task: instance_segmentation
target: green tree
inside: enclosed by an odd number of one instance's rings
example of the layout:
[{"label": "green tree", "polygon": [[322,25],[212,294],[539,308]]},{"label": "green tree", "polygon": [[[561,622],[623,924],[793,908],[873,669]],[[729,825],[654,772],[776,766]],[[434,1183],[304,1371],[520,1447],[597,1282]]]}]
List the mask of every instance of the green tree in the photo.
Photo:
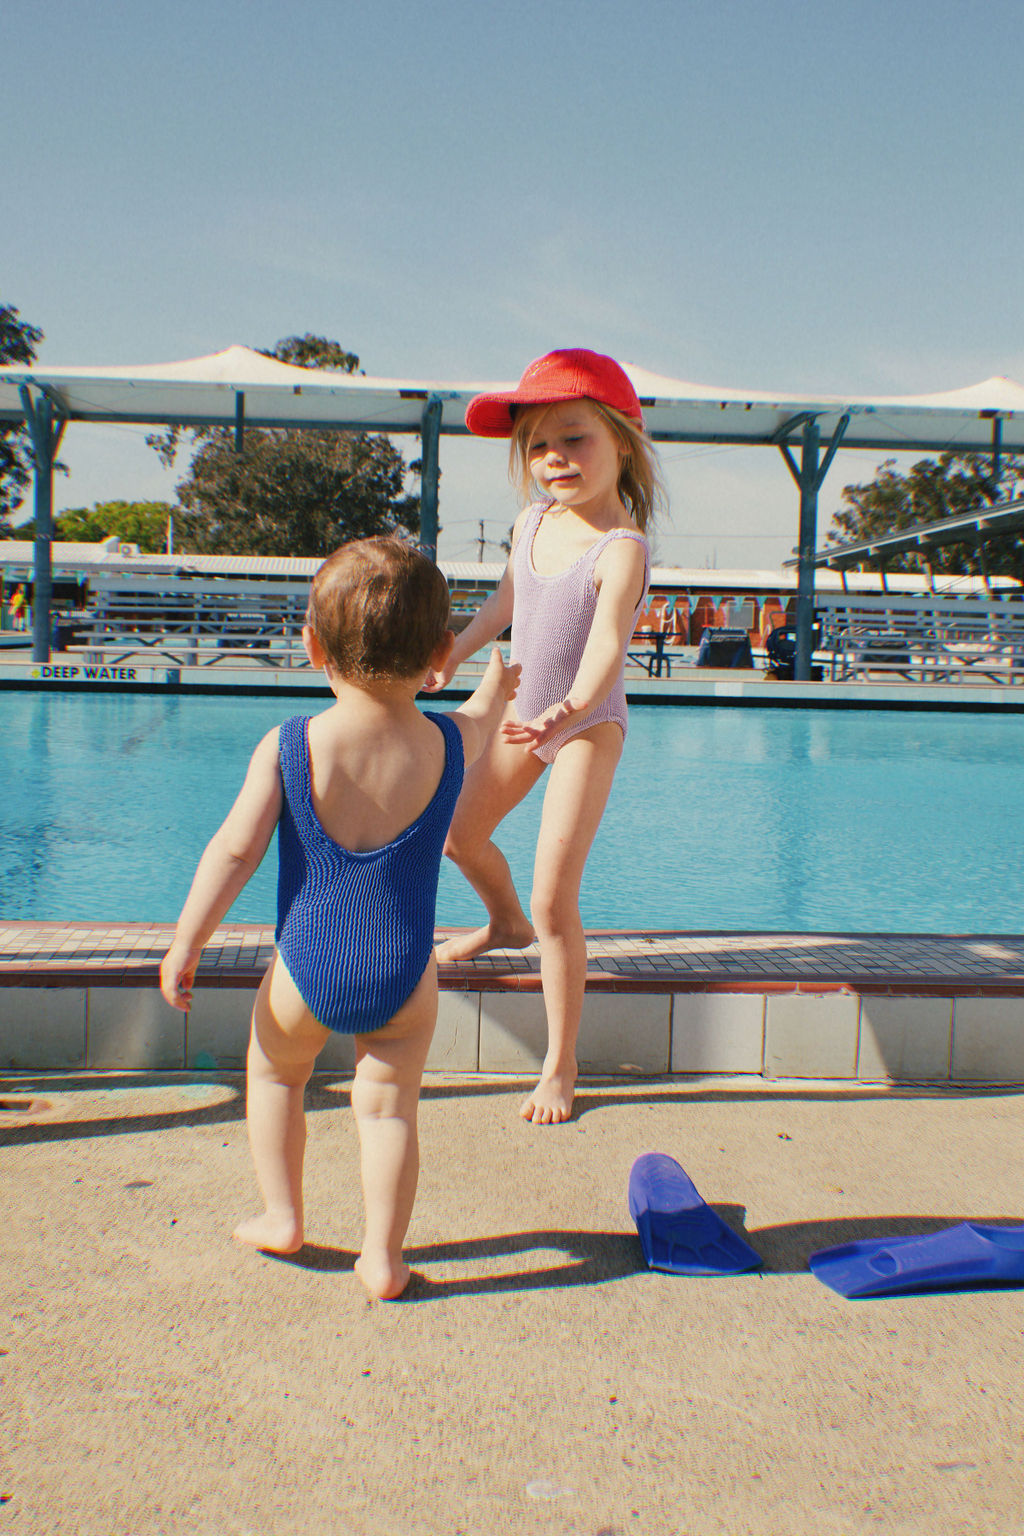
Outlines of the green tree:
[{"label": "green tree", "polygon": [[[26,425],[0,425],[0,537],[12,537],[10,518],[21,504],[32,473],[31,443]],[[39,329],[20,319],[18,309],[12,306],[0,304],[0,365],[31,363],[45,334]]]},{"label": "green tree", "polygon": [[[417,472],[384,435],[313,429],[246,429],[241,452],[236,451],[231,428],[202,428],[188,433],[194,449],[188,474],[176,488],[182,511],[175,519],[175,544],[196,552],[319,557],[348,540],[389,532],[416,534],[419,529],[419,497],[406,492],[406,477]],[[297,366],[326,368],[348,373],[358,371],[359,359],[335,342],[309,334],[285,339],[263,354]],[[184,433],[170,428],[147,439],[168,465],[172,463]]]},{"label": "green tree", "polygon": [[[938,459],[922,459],[905,475],[899,474],[892,459],[882,464],[872,482],[844,487],[842,508],[834,514],[826,544],[860,542],[918,525],[977,512],[1020,495],[1024,486],[1024,457],[1004,457],[999,485],[993,484],[990,454],[943,452]],[[929,561],[934,571],[955,574],[980,573],[983,567],[975,541],[930,547],[926,549],[864,559],[866,568],[910,572],[927,572]],[[1010,534],[985,539],[984,568],[991,574],[1010,575],[1024,581],[1024,539]]]},{"label": "green tree", "polygon": [[295,336],[279,341],[274,348],[262,354],[295,366],[333,370],[352,374],[359,371],[359,359],[357,355],[346,351],[336,342],[307,333],[302,337]]},{"label": "green tree", "polygon": [[61,541],[97,543],[115,535],[124,542],[136,544],[142,552],[159,553],[166,549],[168,521],[174,510],[169,504],[162,502],[129,502],[116,500],[96,504],[91,508],[68,509],[55,518],[54,537]]}]

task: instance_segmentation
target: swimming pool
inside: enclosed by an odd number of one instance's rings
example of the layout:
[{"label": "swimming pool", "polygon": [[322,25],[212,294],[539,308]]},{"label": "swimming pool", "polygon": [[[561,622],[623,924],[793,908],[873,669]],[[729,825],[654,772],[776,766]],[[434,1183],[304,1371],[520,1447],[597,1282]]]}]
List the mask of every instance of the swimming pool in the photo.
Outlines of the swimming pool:
[{"label": "swimming pool", "polygon": [[[1024,716],[880,710],[858,712],[673,706],[633,708],[625,755],[585,876],[582,911],[588,927],[816,931],[1019,932],[1024,911],[1024,867],[1015,838],[1024,820]],[[313,711],[311,703],[273,698],[12,692],[1,693],[0,917],[31,920],[164,921],[177,917],[201,849],[227,811],[257,739],[287,714]],[[497,835],[527,900],[541,797],[539,788],[507,821]],[[273,922],[276,863],[272,853],[231,911],[235,920]],[[444,866],[437,917],[441,923],[476,924],[482,908],[456,871]]]}]

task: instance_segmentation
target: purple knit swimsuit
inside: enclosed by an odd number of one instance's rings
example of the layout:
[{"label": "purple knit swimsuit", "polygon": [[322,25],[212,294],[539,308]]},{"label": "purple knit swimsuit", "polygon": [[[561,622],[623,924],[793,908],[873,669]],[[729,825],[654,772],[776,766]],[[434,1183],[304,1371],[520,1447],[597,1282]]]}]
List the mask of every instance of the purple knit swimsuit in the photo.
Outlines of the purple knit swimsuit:
[{"label": "purple knit swimsuit", "polygon": [[[618,538],[634,539],[643,546],[645,557],[644,588],[635,612],[640,612],[651,573],[648,541],[638,532],[627,529],[611,529],[567,569],[553,576],[542,576],[534,569],[532,555],[534,538],[548,503],[537,503],[531,509],[513,557],[514,606],[511,642],[511,660],[522,664],[522,675],[515,705],[520,720],[529,722],[567,697],[571,691],[592,626],[598,596],[593,574],[597,559],[611,541]],[[537,756],[549,764],[565,742],[592,726],[605,721],[615,721],[626,735],[627,711],[622,668],[618,680],[604,701],[534,751]]]}]

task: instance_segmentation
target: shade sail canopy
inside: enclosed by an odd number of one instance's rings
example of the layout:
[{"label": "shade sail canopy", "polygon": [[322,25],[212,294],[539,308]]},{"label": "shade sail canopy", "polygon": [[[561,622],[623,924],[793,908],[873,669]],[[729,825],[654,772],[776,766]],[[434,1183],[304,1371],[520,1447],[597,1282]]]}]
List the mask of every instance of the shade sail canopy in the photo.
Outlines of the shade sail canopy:
[{"label": "shade sail canopy", "polygon": [[[388,379],[295,367],[239,345],[208,356],[177,362],[129,367],[52,367],[36,364],[0,367],[0,420],[23,420],[22,385],[30,385],[50,398],[58,415],[69,421],[237,425],[241,413],[247,426],[308,426],[393,432],[420,431],[425,406],[432,397],[440,401],[442,434],[465,433],[465,407],[475,393],[513,388],[515,381],[462,383]],[[997,440],[1003,452],[1024,452],[1024,386],[1001,376],[959,390],[914,396],[833,396],[720,388],[675,380],[627,363],[626,368],[641,399],[649,432],[657,440],[766,445],[795,441],[807,419],[815,419],[826,443],[844,417],[849,418],[841,447],[881,451],[967,449],[990,450]]]}]

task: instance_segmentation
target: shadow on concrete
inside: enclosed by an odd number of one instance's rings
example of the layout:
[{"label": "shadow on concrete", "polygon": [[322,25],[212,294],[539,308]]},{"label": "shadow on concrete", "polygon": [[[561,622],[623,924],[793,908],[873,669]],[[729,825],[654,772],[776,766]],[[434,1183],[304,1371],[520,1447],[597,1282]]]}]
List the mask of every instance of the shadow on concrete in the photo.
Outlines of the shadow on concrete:
[{"label": "shadow on concrete", "polygon": [[[573,1119],[577,1120],[598,1109],[629,1106],[642,1101],[644,1084],[658,1087],[657,1100],[658,1104],[740,1103],[753,1101],[779,1103],[859,1103],[869,1100],[900,1101],[930,1099],[971,1098],[998,1095],[1018,1095],[1024,1093],[1024,1085],[927,1083],[923,1084],[843,1082],[839,1084],[833,1081],[817,1086],[811,1081],[765,1079],[753,1077],[740,1081],[733,1079],[719,1087],[708,1086],[706,1077],[683,1080],[672,1078],[645,1078],[631,1091],[623,1091],[623,1079],[609,1079],[607,1088],[600,1080],[585,1080],[577,1092]],[[675,1091],[664,1091],[667,1084],[680,1084]],[[532,1086],[534,1078],[525,1080]]]},{"label": "shadow on concrete", "polygon": [[[867,1239],[923,1236],[965,1222],[989,1226],[1018,1226],[1024,1223],[1024,1215],[1007,1213],[985,1214],[963,1211],[946,1214],[871,1214],[789,1223],[755,1230],[743,1236],[762,1257],[766,1271],[772,1273],[800,1273],[807,1270],[809,1257],[818,1250]],[[719,1213],[728,1221],[727,1207],[719,1207]]]},{"label": "shadow on concrete", "polygon": [[[0,1081],[0,1147],[109,1137],[185,1127],[199,1127],[245,1120],[244,1075],[225,1077],[201,1074],[111,1073],[74,1075],[36,1074],[5,1075]],[[137,1098],[144,1089],[180,1094],[182,1107],[170,1109],[165,1104],[151,1113],[139,1113]],[[88,1094],[94,1105],[97,1098],[111,1105],[111,1114],[90,1114],[77,1119],[75,1093]],[[204,1104],[201,1097],[212,1089],[225,1089],[229,1096]],[[128,1113],[117,1113],[116,1104],[120,1098],[137,1100]],[[6,1110],[4,1104],[18,1106]]]},{"label": "shadow on concrete", "polygon": [[[463,1296],[522,1292],[574,1286],[590,1286],[648,1273],[637,1236],[629,1232],[541,1230],[412,1247],[405,1254],[415,1273],[402,1302],[421,1302]],[[965,1221],[986,1225],[1020,1225],[1024,1219],[1021,1215],[964,1213],[933,1215],[866,1215],[799,1222],[747,1231],[744,1206],[722,1203],[711,1208],[762,1257],[763,1267],[752,1275],[766,1281],[775,1276],[807,1273],[809,1256],[820,1249],[869,1238],[925,1235]],[[350,1272],[357,1256],[355,1251],[306,1243],[298,1254],[274,1260],[324,1274]],[[439,1264],[483,1266],[489,1272],[434,1280],[414,1267]],[[503,1266],[502,1259],[543,1252],[548,1257],[554,1249],[565,1260],[527,1269]],[[739,1276],[658,1276],[679,1285],[717,1285]]]},{"label": "shadow on concrete", "polygon": [[[527,1291],[557,1287],[593,1285],[624,1278],[646,1269],[638,1239],[629,1233],[540,1230],[406,1248],[405,1258],[415,1271],[403,1301],[423,1301],[462,1296]],[[357,1255],[354,1251],[307,1244],[296,1254],[281,1260],[309,1270],[328,1273],[351,1271]],[[487,1267],[490,1272],[436,1281],[415,1270],[417,1264],[462,1264]],[[535,1251],[563,1256],[558,1262],[528,1269],[499,1267],[502,1258],[526,1256]]]},{"label": "shadow on concrete", "polygon": [[[237,1122],[245,1116],[245,1073],[160,1072],[60,1073],[8,1073],[0,1077],[0,1147],[151,1132],[188,1125],[196,1127]],[[598,1110],[634,1106],[644,1101],[648,1087],[658,1104],[742,1103],[769,1097],[776,1103],[850,1103],[882,1099],[894,1102],[918,1099],[969,1098],[1024,1093],[1023,1085],[912,1085],[843,1083],[818,1086],[790,1081],[776,1085],[757,1078],[709,1087],[705,1079],[648,1078],[625,1083],[622,1078],[582,1080],[569,1128]],[[141,1090],[179,1091],[183,1100],[180,1109],[154,1108],[152,1113],[101,1114],[75,1119],[73,1097],[77,1092],[109,1099],[137,1094]],[[536,1075],[505,1077],[436,1083],[426,1080],[421,1095],[424,1102],[519,1095],[534,1085]],[[315,1074],[307,1092],[307,1114],[348,1107],[351,1074]],[[230,1096],[209,1104],[199,1102],[205,1090],[230,1089]],[[543,1134],[558,1134],[562,1127],[548,1127]],[[15,1109],[3,1110],[4,1101],[19,1104]],[[666,1085],[675,1082],[680,1086],[666,1092]]]}]

